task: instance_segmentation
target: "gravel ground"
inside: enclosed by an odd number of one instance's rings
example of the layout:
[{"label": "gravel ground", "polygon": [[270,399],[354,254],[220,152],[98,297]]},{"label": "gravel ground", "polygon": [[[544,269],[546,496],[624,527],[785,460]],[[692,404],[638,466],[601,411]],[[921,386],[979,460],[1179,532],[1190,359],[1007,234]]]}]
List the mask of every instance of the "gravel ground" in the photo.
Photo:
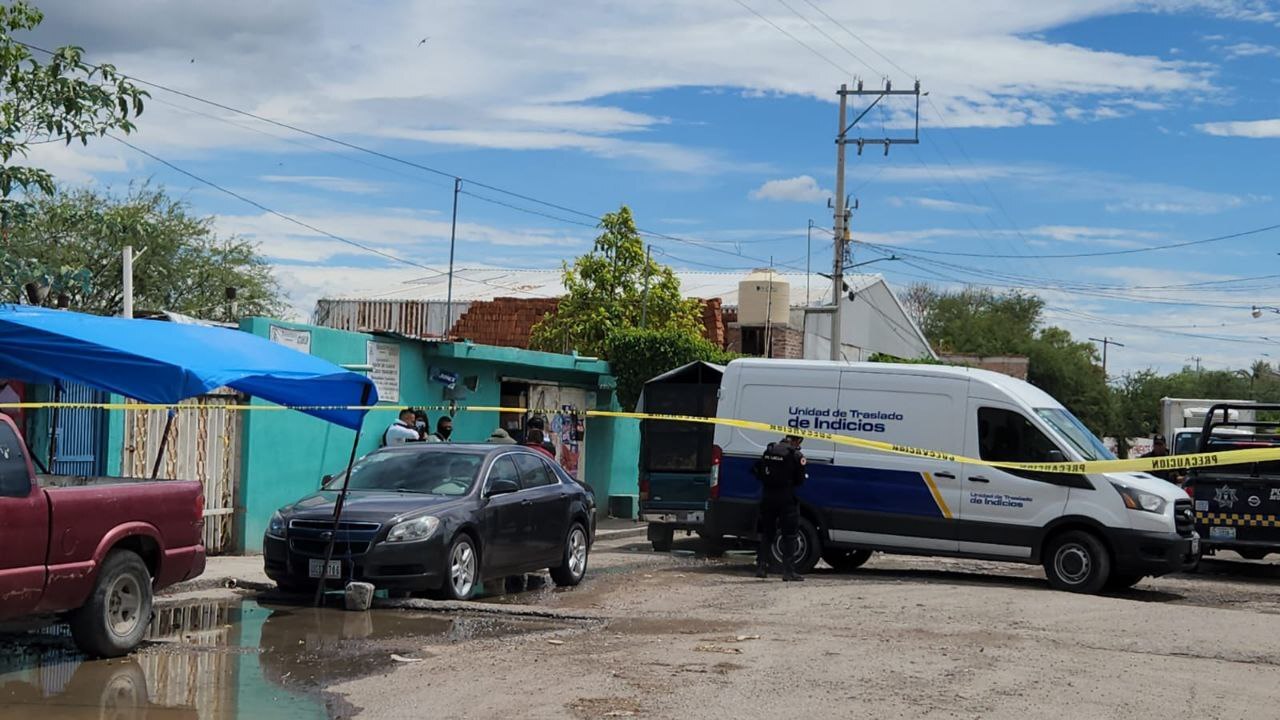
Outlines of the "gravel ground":
[{"label": "gravel ground", "polygon": [[745,554],[712,561],[689,553],[695,542],[678,543],[675,554],[654,554],[635,537],[604,540],[596,546],[587,583],[568,592],[544,588],[512,597],[513,602],[596,619],[543,633],[462,644],[422,662],[333,687],[367,718],[748,718],[813,717],[936,718],[1280,718],[1274,698],[1280,683],[1280,564],[1206,561],[1200,574],[1148,580],[1120,596],[1094,597],[1049,591],[1037,568],[980,562],[876,555],[863,570],[845,576],[819,570],[801,584],[756,580]]}]

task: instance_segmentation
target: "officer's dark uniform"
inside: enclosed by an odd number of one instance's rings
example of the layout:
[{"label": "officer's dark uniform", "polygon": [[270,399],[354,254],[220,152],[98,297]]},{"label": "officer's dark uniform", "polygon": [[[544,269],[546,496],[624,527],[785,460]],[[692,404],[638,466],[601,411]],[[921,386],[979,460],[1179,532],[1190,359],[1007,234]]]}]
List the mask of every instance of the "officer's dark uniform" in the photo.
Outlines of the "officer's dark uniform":
[{"label": "officer's dark uniform", "polygon": [[771,550],[778,532],[782,535],[781,552],[783,559],[783,580],[799,580],[803,579],[795,572],[795,554],[797,550],[797,536],[799,528],[799,512],[795,489],[805,481],[805,459],[801,451],[787,442],[776,442],[769,445],[756,465],[756,475],[762,485],[763,491],[759,509],[759,531],[761,536],[757,556],[757,576],[766,577]]}]

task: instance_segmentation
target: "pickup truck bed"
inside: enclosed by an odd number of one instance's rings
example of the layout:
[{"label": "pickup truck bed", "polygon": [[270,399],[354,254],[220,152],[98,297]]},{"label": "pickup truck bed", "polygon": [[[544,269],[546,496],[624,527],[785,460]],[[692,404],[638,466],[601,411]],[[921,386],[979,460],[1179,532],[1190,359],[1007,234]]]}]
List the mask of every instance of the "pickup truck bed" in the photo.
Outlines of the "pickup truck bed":
[{"label": "pickup truck bed", "polygon": [[196,481],[150,481],[121,478],[35,476],[16,428],[8,417],[0,415],[0,621],[35,614],[67,614],[76,642],[94,655],[120,655],[138,644],[149,623],[153,590],[199,575],[205,567],[205,552],[201,542],[203,526],[203,489]]}]

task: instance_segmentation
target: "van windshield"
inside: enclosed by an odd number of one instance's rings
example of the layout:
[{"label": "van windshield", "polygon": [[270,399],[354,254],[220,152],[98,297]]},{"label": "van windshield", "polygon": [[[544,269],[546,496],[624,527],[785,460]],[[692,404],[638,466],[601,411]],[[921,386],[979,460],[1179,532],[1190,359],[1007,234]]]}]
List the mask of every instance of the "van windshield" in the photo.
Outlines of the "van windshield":
[{"label": "van windshield", "polygon": [[1070,412],[1063,408],[1038,408],[1036,413],[1079,452],[1084,460],[1115,460],[1116,458],[1094,434]]}]

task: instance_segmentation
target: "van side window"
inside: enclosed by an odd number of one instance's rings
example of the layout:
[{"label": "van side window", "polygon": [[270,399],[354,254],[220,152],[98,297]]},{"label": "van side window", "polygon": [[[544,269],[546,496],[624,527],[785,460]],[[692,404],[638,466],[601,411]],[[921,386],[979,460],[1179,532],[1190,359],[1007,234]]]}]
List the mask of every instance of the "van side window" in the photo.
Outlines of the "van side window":
[{"label": "van side window", "polygon": [[1057,450],[1056,446],[1021,413],[1004,409],[982,407],[978,411],[979,447],[981,459],[1000,462],[1052,462],[1050,451]]},{"label": "van side window", "polygon": [[8,425],[0,424],[0,496],[11,497],[25,497],[30,494],[31,486],[23,443]]}]

